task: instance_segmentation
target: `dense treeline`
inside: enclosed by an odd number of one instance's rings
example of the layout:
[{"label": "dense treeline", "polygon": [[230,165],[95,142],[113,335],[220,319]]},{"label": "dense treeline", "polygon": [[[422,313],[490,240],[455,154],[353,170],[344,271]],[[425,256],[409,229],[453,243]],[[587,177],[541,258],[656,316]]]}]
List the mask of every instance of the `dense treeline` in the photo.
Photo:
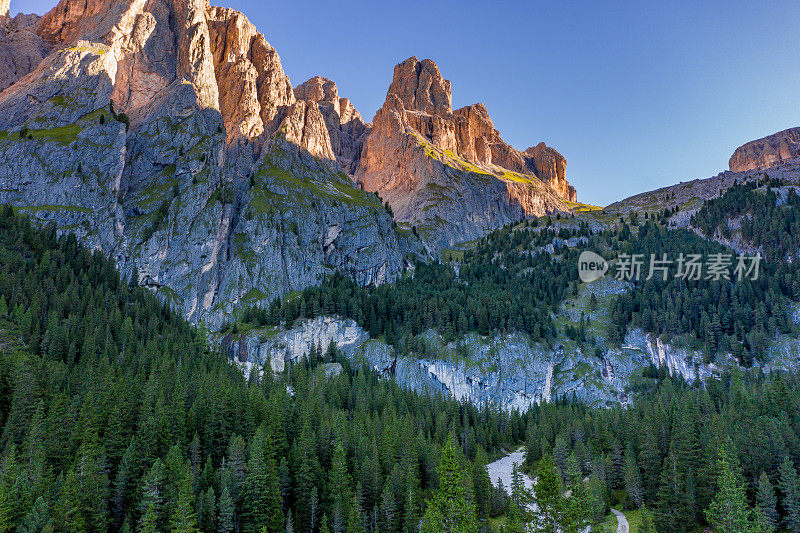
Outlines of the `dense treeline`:
[{"label": "dense treeline", "polygon": [[766,259],[772,262],[782,262],[797,258],[800,240],[800,198],[793,187],[783,194],[778,193],[777,188],[785,185],[779,180],[769,179],[748,182],[731,187],[719,198],[707,201],[699,211],[691,219],[692,224],[705,235],[720,235],[729,240],[735,231],[729,222],[736,222],[740,227],[740,236],[744,243],[761,249]]},{"label": "dense treeline", "polygon": [[[621,343],[630,325],[668,338],[687,335],[693,348],[704,350],[708,362],[719,352],[732,353],[745,365],[765,361],[769,344],[776,334],[795,331],[790,318],[791,301],[800,299],[800,266],[783,260],[788,248],[783,243],[776,252],[769,243],[777,244],[785,234],[788,247],[800,234],[794,231],[800,198],[790,190],[783,206],[776,206],[777,195],[768,188],[765,194],[754,189],[755,184],[735,187],[701,209],[693,220],[705,228],[727,227],[725,212],[752,214],[741,218],[742,232],[770,252],[759,266],[759,279],[737,279],[737,255],[733,250],[683,229],[670,229],[665,225],[671,210],[640,220],[635,212],[613,229],[594,232],[583,222],[570,229],[541,227],[537,219],[499,229],[481,239],[459,259],[456,252],[448,252],[454,262],[419,263],[397,283],[365,288],[340,275],[331,276],[320,287],[313,287],[285,300],[276,299],[268,309],[246,308],[239,317],[241,322],[273,326],[323,314],[336,314],[354,319],[374,337],[380,336],[403,352],[423,352],[427,348],[415,336],[432,327],[451,341],[470,331],[484,335],[517,331],[528,333],[534,340],[553,341],[559,333],[552,318],[562,300],[577,293],[577,257],[584,248],[618,254],[639,254],[643,259],[642,274],[632,290],[613,299],[606,338],[612,345]],[[730,257],[730,279],[706,279],[706,269],[697,280],[677,276],[679,255],[699,254],[706,263],[717,253]],[[664,253],[672,262],[666,282],[658,275],[646,280],[651,253],[660,259]],[[586,343],[585,324],[575,327],[568,324],[562,334]],[[569,238],[585,239],[568,247],[560,245]]]},{"label": "dense treeline", "polygon": [[[0,531],[129,531],[476,532],[492,517],[505,515],[505,532],[525,531],[529,498],[516,475],[510,499],[490,484],[484,465],[504,448],[527,442],[526,468],[539,476],[535,494],[544,513],[539,530],[579,531],[589,521],[600,521],[610,505],[647,508],[645,523],[660,531],[688,531],[708,522],[720,531],[772,531],[777,525],[800,533],[800,374],[726,374],[701,386],[670,379],[665,370],[651,368],[630,387],[635,399],[626,409],[594,409],[571,398],[536,406],[523,415],[411,393],[363,368],[353,368],[333,350],[309,358],[278,377],[255,369],[249,378],[211,349],[204,335],[144,289],[122,280],[111,262],[79,245],[73,236],[59,237],[51,226],[41,231],[3,206],[0,217]],[[456,268],[445,264],[421,265],[394,287],[359,288],[338,277],[263,311],[250,311],[250,319],[274,323],[326,311],[354,317],[378,334],[398,340],[418,334],[414,320],[450,335],[466,331],[540,330],[541,339],[555,334],[548,311],[575,288],[577,250],[560,249],[561,260],[534,252],[557,238],[587,236],[590,247],[640,253],[710,253],[724,249],[687,231],[668,231],[651,220],[593,236],[584,226],[576,230],[502,229],[481,240]],[[621,317],[656,332],[693,334],[718,349],[741,347],[757,357],[751,331],[783,331],[793,277],[778,267],[757,282],[643,282],[612,306],[616,328]],[[487,305],[485,330],[480,318],[461,326],[451,298],[465,306]],[[540,304],[539,323],[517,314],[535,313]]]},{"label": "dense treeline", "polygon": [[276,325],[282,322],[292,323],[295,319],[333,313],[354,319],[374,337],[383,335],[389,344],[399,344],[432,327],[450,340],[461,334],[473,331],[484,334],[513,331],[527,332],[535,340],[553,340],[557,333],[550,313],[577,283],[577,251],[563,248],[561,260],[538,248],[551,243],[556,236],[563,239],[579,234],[588,234],[588,229],[554,231],[549,229],[531,230],[530,223],[523,231],[502,228],[479,240],[473,250],[467,250],[456,268],[449,263],[431,262],[416,262],[413,271],[395,283],[376,287],[359,287],[350,279],[340,275],[331,276],[320,286],[307,289],[294,298],[275,300],[268,309],[251,308],[242,312],[241,321],[261,325]]},{"label": "dense treeline", "polygon": [[73,236],[57,238],[53,228],[41,232],[5,207],[0,210],[0,488],[0,530],[39,531],[285,531],[417,531],[428,496],[439,487],[437,468],[443,443],[453,435],[458,442],[452,459],[464,473],[476,525],[498,510],[483,464],[503,445],[522,441],[526,425],[520,416],[464,405],[439,397],[421,397],[375,376],[370,370],[345,368],[338,376],[327,376],[325,366],[295,365],[288,376],[245,379],[240,370],[208,348],[205,337],[143,289],[124,282],[107,259],[80,246]]},{"label": "dense treeline", "polygon": [[698,280],[677,277],[678,266],[676,262],[670,266],[670,273],[665,282],[658,274],[648,280],[643,275],[632,290],[618,297],[612,304],[608,335],[609,341],[618,343],[623,339],[626,329],[632,325],[657,334],[669,336],[689,334],[698,346],[704,349],[709,360],[719,351],[732,353],[747,367],[755,360],[765,362],[769,341],[778,333],[790,333],[794,327],[790,319],[790,299],[799,298],[797,269],[781,264],[762,260],[758,279],[754,280],[747,276],[740,280],[732,274],[736,264],[736,254],[730,249],[699,237],[689,230],[669,229],[646,221],[634,236],[620,247],[621,252],[629,254],[644,254],[645,264],[642,272],[646,274],[650,255],[655,254],[658,259],[664,254],[674,262],[680,254],[700,254],[706,262],[715,254],[731,254],[731,280],[706,279],[706,270]]},{"label": "dense treeline", "polygon": [[578,402],[560,401],[533,407],[528,414],[527,467],[532,470],[551,458],[563,481],[568,481],[570,469],[578,465],[581,476],[588,476],[589,509],[596,516],[603,516],[607,504],[622,505],[628,508],[647,507],[659,532],[695,531],[698,524],[712,523],[719,532],[774,531],[777,526],[800,532],[800,487],[797,470],[800,465],[800,374],[726,374],[699,387],[668,378],[666,372],[652,369],[649,373],[658,378],[643,379],[640,384],[642,394],[627,409],[592,409]]}]

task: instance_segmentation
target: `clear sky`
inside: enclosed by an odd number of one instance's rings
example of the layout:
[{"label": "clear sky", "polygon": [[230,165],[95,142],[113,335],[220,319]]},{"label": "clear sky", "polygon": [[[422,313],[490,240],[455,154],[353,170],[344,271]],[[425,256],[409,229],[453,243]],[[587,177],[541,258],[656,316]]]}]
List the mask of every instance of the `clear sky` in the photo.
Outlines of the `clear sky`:
[{"label": "clear sky", "polygon": [[[728,157],[739,144],[800,124],[800,1],[575,2],[489,1],[298,1],[214,0],[244,12],[279,53],[294,86],[317,74],[336,80],[342,96],[348,96],[368,121],[383,102],[395,64],[413,55],[435,60],[444,76],[452,81],[454,108],[483,101],[504,139],[522,150],[543,140],[567,158],[567,177],[577,188],[580,201],[601,205],[641,192],[689,179],[710,177],[727,168]],[[11,0],[11,12],[44,12],[56,2],[45,0]]]}]

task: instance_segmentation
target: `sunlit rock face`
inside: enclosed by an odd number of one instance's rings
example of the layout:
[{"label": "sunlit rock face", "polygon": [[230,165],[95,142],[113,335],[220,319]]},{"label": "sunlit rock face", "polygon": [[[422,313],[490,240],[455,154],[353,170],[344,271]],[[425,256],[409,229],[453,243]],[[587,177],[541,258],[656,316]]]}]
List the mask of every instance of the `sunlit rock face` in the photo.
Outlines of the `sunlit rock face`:
[{"label": "sunlit rock face", "polygon": [[436,64],[428,59],[420,61],[413,57],[396,66],[385,103],[374,117],[372,131],[365,141],[356,177],[366,190],[377,192],[390,203],[397,219],[420,228],[425,239],[434,246],[444,246],[481,236],[488,230],[525,216],[546,214],[566,207],[564,201],[576,201],[576,194],[565,178],[566,160],[555,150],[542,143],[523,152],[515,149],[502,140],[483,104],[476,104],[452,111],[451,83],[443,78]]},{"label": "sunlit rock face", "polygon": [[365,285],[393,281],[404,268],[404,255],[422,252],[421,244],[409,233],[398,233],[388,212],[374,195],[358,189],[347,174],[356,163],[368,128],[347,98],[340,98],[332,82],[311,80],[297,93],[283,70],[278,53],[241,13],[195,0],[63,0],[47,15],[6,17],[8,2],[0,3],[0,61],[17,69],[0,71],[5,90],[0,95],[0,202],[10,202],[40,221],[53,221],[61,231],[73,231],[87,244],[112,256],[127,276],[138,271],[139,282],[155,291],[191,320],[218,326],[240,305],[265,305],[275,297],[319,283],[326,275],[338,270]]},{"label": "sunlit rock face", "polygon": [[749,142],[735,150],[729,161],[730,171],[737,172],[756,170],[762,170],[779,165],[788,160],[800,156],[800,128],[791,128],[760,139]]},{"label": "sunlit rock face", "polygon": [[41,222],[51,222],[112,257],[127,277],[137,271],[140,283],[153,289],[191,320],[219,326],[240,306],[268,304],[275,297],[316,284],[333,272],[340,272],[365,285],[391,282],[403,271],[408,255],[427,255],[419,234],[431,249],[477,238],[494,228],[523,217],[568,209],[574,193],[565,178],[565,159],[542,143],[522,153],[502,142],[483,104],[452,111],[450,84],[432,61],[413,58],[398,66],[385,104],[369,125],[332,81],[318,76],[294,87],[284,71],[278,53],[242,13],[198,0],[62,0],[48,14],[8,16],[8,0],[0,4],[0,202],[11,203]]}]

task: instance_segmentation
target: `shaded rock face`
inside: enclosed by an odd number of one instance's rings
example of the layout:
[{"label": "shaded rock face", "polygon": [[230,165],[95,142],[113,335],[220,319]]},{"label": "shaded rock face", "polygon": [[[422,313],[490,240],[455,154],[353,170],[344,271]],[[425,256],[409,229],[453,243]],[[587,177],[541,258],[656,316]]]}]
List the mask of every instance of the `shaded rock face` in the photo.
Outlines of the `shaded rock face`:
[{"label": "shaded rock face", "polygon": [[762,170],[776,166],[787,160],[800,156],[800,128],[791,128],[757,140],[749,142],[735,150],[729,161],[729,167],[731,171],[736,172],[755,170]]},{"label": "shaded rock face", "polygon": [[452,111],[450,82],[442,77],[436,64],[428,59],[421,61],[413,57],[396,66],[385,104],[374,117],[372,131],[364,144],[356,177],[366,190],[377,192],[390,203],[398,220],[426,229],[425,238],[433,246],[445,246],[482,235],[487,231],[524,216],[539,215],[567,208],[564,200],[576,201],[576,194],[565,178],[566,161],[558,152],[542,143],[523,152],[515,149],[502,140],[483,103]]},{"label": "shaded rock face", "polygon": [[202,0],[63,0],[42,19],[2,19],[3,36],[21,20],[45,56],[0,94],[0,202],[9,202],[40,221],[53,221],[61,231],[74,231],[86,244],[113,257],[126,276],[138,271],[139,282],[157,292],[193,321],[207,321],[213,328],[229,318],[238,305],[267,305],[273,298],[318,283],[330,272],[340,271],[363,284],[390,282],[404,269],[403,254],[420,252],[419,241],[397,232],[389,215],[375,196],[358,189],[340,166],[356,149],[339,139],[332,144],[329,124],[352,138],[360,138],[366,128],[347,99],[338,99],[338,122],[326,114],[329,98],[297,97],[274,49],[243,15],[232,10],[210,7]]},{"label": "shaded rock face", "polygon": [[295,97],[306,104],[308,110],[316,116],[317,111],[322,118],[325,128],[325,132],[319,132],[320,143],[330,148],[331,155],[350,175],[354,172],[358,165],[363,144],[371,129],[371,125],[365,124],[360,114],[355,108],[348,98],[339,98],[337,85],[329,79],[317,76],[298,86],[294,90]]},{"label": "shaded rock face", "polygon": [[0,0],[0,91],[4,90],[35,69],[48,52],[49,47],[35,31],[39,17],[35,15],[29,15],[19,14],[12,19],[9,14],[9,0]]}]

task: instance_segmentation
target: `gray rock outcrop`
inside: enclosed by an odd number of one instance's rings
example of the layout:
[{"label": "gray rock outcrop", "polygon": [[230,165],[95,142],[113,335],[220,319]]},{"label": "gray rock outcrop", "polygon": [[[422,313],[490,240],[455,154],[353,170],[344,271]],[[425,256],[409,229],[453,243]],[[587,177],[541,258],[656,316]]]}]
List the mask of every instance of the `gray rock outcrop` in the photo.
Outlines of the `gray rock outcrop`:
[{"label": "gray rock outcrop", "polygon": [[[0,202],[9,202],[42,222],[54,222],[60,231],[73,231],[88,245],[113,257],[126,276],[137,270],[140,283],[151,288],[194,321],[205,321],[214,328],[229,318],[238,305],[265,305],[276,297],[320,283],[325,276],[338,270],[365,285],[391,281],[404,269],[404,255],[423,250],[413,236],[396,231],[391,217],[374,195],[358,189],[343,169],[356,147],[347,148],[346,135],[358,139],[357,113],[347,101],[338,100],[338,151],[334,151],[324,108],[328,100],[298,99],[274,49],[242,14],[197,0],[124,0],[62,0],[49,14],[24,26],[48,54],[0,94]],[[1,31],[16,27],[5,18]]]}]

